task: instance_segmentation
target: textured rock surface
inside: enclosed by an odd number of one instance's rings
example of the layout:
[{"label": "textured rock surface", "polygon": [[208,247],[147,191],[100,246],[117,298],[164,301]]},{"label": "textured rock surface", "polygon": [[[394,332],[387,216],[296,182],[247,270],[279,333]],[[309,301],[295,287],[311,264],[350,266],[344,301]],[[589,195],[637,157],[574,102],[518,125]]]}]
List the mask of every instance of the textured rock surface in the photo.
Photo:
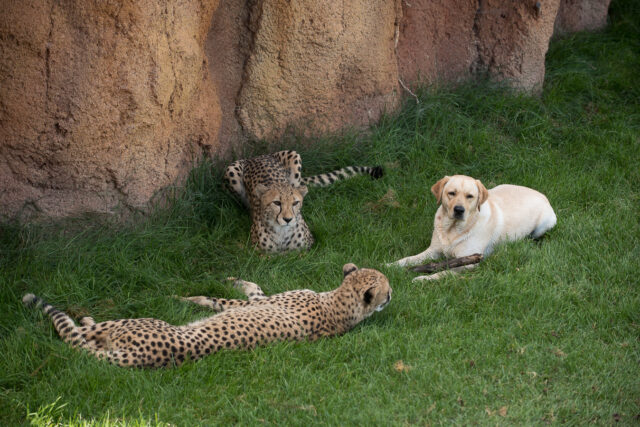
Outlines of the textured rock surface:
[{"label": "textured rock surface", "polygon": [[552,34],[560,0],[516,1],[494,0],[480,0],[474,27],[477,39],[478,55],[474,68],[476,72],[486,72],[495,78],[506,80],[514,87],[530,91],[540,90],[544,79],[545,65],[545,57]]},{"label": "textured rock surface", "polygon": [[454,82],[468,78],[474,74],[482,73],[507,82],[514,87],[526,90],[536,90],[541,87],[544,77],[544,63],[549,41],[553,33],[555,18],[560,0],[522,1],[492,0],[413,0],[409,2],[402,1],[403,17],[401,22],[398,55],[400,75],[404,82],[414,87],[417,83]]},{"label": "textured rock surface", "polygon": [[594,31],[602,29],[606,26],[609,5],[611,0],[562,0],[555,23],[554,35],[559,35],[581,31]]},{"label": "textured rock surface", "polygon": [[294,126],[308,135],[337,130],[349,124],[357,126],[376,121],[384,110],[394,111],[399,99],[394,41],[399,4],[393,1],[354,0],[346,2],[307,0],[292,1],[284,0],[262,0],[251,11],[249,24],[253,35],[252,47],[247,63],[238,105],[238,118],[244,130],[253,138],[276,138],[284,132],[288,126]]},{"label": "textured rock surface", "polygon": [[454,82],[485,73],[525,90],[539,90],[544,79],[544,59],[551,33],[598,28],[605,24],[609,0],[403,0],[381,1],[355,0],[344,2],[306,0],[9,0],[3,2],[0,17],[0,214],[26,216],[40,212],[49,216],[65,216],[85,212],[113,212],[122,209],[144,209],[157,191],[180,180],[203,152],[230,157],[232,150],[253,139],[278,139],[290,127],[309,136],[375,122],[384,111],[395,111],[404,92],[399,82],[411,87],[419,83]]},{"label": "textured rock surface", "polygon": [[0,19],[0,38],[2,45],[0,95],[0,172],[2,213],[41,211],[50,216],[63,216],[84,211],[109,212],[119,205],[125,208],[143,208],[158,189],[170,184],[187,171],[200,150],[199,145],[215,141],[221,119],[215,89],[203,64],[203,45],[217,1],[184,1],[179,4],[169,1],[63,1],[26,0],[4,2]]},{"label": "textured rock surface", "polygon": [[232,149],[237,147],[245,138],[241,127],[237,119],[237,106],[239,94],[243,80],[245,63],[248,57],[252,36],[248,26],[249,6],[246,1],[230,0],[220,0],[219,5],[213,16],[209,32],[206,39],[205,52],[208,58],[209,72],[216,88],[222,115],[221,127],[218,136],[220,147],[217,154],[227,156]]},{"label": "textured rock surface", "polygon": [[476,40],[474,30],[474,23],[478,6],[478,0],[413,0],[402,2],[403,16],[400,27],[400,35],[397,50],[401,78],[405,84],[413,86],[421,82],[430,83],[441,81],[450,82],[464,79],[470,77],[471,67],[477,58]]}]

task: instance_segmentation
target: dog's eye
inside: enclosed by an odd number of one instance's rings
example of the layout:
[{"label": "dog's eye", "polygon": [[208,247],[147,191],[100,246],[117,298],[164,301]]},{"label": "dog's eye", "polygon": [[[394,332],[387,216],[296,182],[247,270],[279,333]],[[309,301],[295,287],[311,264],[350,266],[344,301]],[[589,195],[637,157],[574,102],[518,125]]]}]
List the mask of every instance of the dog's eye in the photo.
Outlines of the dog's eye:
[{"label": "dog's eye", "polygon": [[448,192],[448,195],[452,197],[455,196],[456,192],[455,194],[455,191],[452,191]]},{"label": "dog's eye", "polygon": [[467,197],[465,198],[469,199],[472,199],[474,196],[470,194],[465,196]]},{"label": "dog's eye", "polygon": [[281,206],[281,202],[279,201],[273,201],[273,204],[277,206]]}]

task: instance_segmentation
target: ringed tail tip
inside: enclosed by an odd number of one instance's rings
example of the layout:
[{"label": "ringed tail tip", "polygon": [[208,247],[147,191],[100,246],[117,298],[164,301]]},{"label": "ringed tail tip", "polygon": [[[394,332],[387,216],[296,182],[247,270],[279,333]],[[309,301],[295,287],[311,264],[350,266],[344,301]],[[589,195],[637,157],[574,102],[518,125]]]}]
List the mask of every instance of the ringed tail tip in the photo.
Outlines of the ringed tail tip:
[{"label": "ringed tail tip", "polygon": [[373,179],[377,179],[381,178],[384,174],[384,170],[382,166],[378,165],[379,166],[374,166],[371,170],[371,175]]},{"label": "ringed tail tip", "polygon": [[22,299],[23,304],[26,306],[32,305],[37,299],[37,297],[32,293],[27,293],[29,294],[25,294]]}]

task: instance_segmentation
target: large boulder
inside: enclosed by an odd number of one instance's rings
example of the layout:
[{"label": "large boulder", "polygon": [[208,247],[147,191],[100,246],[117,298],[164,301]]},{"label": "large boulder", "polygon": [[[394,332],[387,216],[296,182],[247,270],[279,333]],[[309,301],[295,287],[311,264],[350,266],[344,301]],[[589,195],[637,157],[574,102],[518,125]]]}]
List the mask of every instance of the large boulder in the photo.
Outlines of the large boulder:
[{"label": "large boulder", "polygon": [[396,1],[382,1],[354,0],[346,2],[307,0],[262,0],[255,3],[250,12],[249,25],[253,38],[237,105],[240,124],[250,138],[271,139],[279,137],[290,126],[307,135],[336,131],[347,126],[360,126],[375,122],[384,111],[394,111],[399,102],[397,64],[394,45],[398,8]]},{"label": "large boulder", "polygon": [[528,1],[480,0],[474,27],[477,39],[478,54],[474,67],[474,72],[487,73],[494,78],[506,81],[515,88],[536,92],[542,88],[545,71],[545,57],[553,31],[555,19],[561,0]]},{"label": "large boulder", "polygon": [[215,88],[208,76],[203,48],[216,1],[187,0],[182,2],[147,0],[104,1],[96,0],[23,0],[4,2],[0,22],[0,124],[0,205],[4,214],[44,212],[48,216],[64,216],[87,211],[112,213],[118,205],[124,209],[144,209],[157,190],[173,183],[186,173],[206,145],[215,144],[221,116]]},{"label": "large boulder", "polygon": [[611,0],[561,0],[560,6],[555,23],[554,35],[560,35],[582,31],[594,31],[602,29],[606,26],[609,6]]},{"label": "large boulder", "polygon": [[515,88],[534,92],[540,90],[544,77],[544,63],[549,41],[554,31],[554,23],[560,0],[535,1],[479,0],[413,0],[402,2],[403,18],[401,22],[398,49],[398,59],[401,77],[408,86],[424,83],[455,82],[466,79],[473,75],[484,74],[505,82]]},{"label": "large boulder", "polygon": [[439,82],[454,82],[470,78],[471,68],[477,57],[476,38],[474,27],[475,20],[478,9],[478,0],[411,0],[402,2],[403,17],[401,21],[397,52],[401,80],[407,85],[415,87],[420,84],[431,84]]},{"label": "large boulder", "polygon": [[545,54],[555,26],[555,33],[603,27],[610,0],[403,0],[379,1],[255,0],[12,0],[3,2],[0,18],[0,214],[66,216],[84,212],[112,212],[145,209],[158,191],[181,180],[201,155],[228,157],[245,142],[258,139],[277,140],[289,129],[310,136],[373,124],[385,112],[393,112],[400,105],[401,95],[420,83],[454,82],[486,74],[525,91],[538,91],[543,83]]}]

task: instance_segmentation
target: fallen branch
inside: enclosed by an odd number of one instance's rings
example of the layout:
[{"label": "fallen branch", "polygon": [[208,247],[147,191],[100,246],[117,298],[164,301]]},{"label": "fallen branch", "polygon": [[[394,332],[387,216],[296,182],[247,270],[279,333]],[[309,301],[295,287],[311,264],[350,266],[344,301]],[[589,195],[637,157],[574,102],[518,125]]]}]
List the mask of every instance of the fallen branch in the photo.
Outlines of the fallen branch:
[{"label": "fallen branch", "polygon": [[472,255],[458,258],[454,258],[439,262],[433,262],[422,265],[416,266],[411,268],[411,271],[423,273],[433,273],[441,270],[445,270],[466,265],[473,264],[480,262],[483,258],[482,254],[476,254]]}]

